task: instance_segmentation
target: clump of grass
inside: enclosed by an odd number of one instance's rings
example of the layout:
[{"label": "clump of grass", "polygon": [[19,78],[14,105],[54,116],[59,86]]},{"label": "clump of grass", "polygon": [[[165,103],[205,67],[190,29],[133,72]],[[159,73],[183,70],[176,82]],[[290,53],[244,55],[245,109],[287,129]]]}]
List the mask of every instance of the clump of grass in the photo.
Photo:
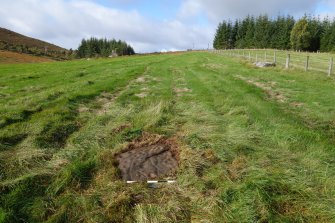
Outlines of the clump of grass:
[{"label": "clump of grass", "polygon": [[58,91],[56,92],[55,92],[49,95],[47,98],[48,101],[52,101],[58,98],[64,94],[64,92]]},{"label": "clump of grass", "polygon": [[15,135],[4,136],[0,136],[0,151],[3,150],[7,150],[17,145],[18,144],[28,136],[28,134],[13,134]]},{"label": "clump of grass", "polygon": [[19,114],[14,114],[10,117],[6,117],[0,121],[0,128],[3,128],[9,125],[20,122],[26,121],[34,114],[43,110],[42,109],[41,107],[37,107],[39,108],[31,109],[25,109],[18,113]]},{"label": "clump of grass", "polygon": [[140,137],[142,135],[143,131],[142,129],[138,128],[134,129],[127,129],[123,134],[125,138],[127,141],[131,141],[135,139]]},{"label": "clump of grass", "polygon": [[48,190],[51,194],[58,194],[65,190],[68,187],[82,189],[88,187],[91,181],[93,175],[95,171],[96,167],[97,164],[95,159],[88,159],[90,160],[82,161],[80,160],[74,161],[61,171],[55,178],[53,182]]},{"label": "clump of grass", "polygon": [[35,222],[31,217],[30,209],[30,205],[40,196],[45,195],[45,190],[47,186],[50,182],[50,175],[37,175],[35,176],[28,177],[21,181],[16,184],[12,190],[8,187],[4,188],[0,188],[2,195],[0,198],[0,217],[2,213],[2,215],[5,220],[2,222],[21,222],[22,219],[26,219],[29,222]]},{"label": "clump of grass", "polygon": [[48,123],[44,128],[41,133],[37,136],[35,140],[38,146],[42,148],[61,148],[65,146],[66,142],[66,141],[71,134],[77,131],[80,127],[79,123],[69,121],[65,122],[66,121],[59,123]]},{"label": "clump of grass", "polygon": [[110,216],[109,215],[110,222],[116,223],[118,222],[122,222],[129,223],[134,222],[134,217],[133,210],[134,206],[135,208],[136,202],[134,198],[131,194],[124,193],[120,193],[122,194],[118,195],[108,208],[107,212]]},{"label": "clump of grass", "polygon": [[159,204],[141,204],[137,205],[134,209],[134,214],[136,217],[136,222],[141,223],[162,223],[179,222],[184,223],[191,222],[191,214],[189,210],[185,210],[181,207],[180,203],[175,203],[172,201],[167,201],[165,205]]}]

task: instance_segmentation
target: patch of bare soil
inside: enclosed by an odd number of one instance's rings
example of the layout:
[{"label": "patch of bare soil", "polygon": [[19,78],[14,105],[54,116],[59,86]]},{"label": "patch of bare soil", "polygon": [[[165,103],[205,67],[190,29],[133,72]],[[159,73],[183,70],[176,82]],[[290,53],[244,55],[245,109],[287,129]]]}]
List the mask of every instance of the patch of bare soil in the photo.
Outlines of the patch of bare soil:
[{"label": "patch of bare soil", "polygon": [[192,90],[188,88],[176,88],[173,90],[177,93],[183,93],[188,92],[192,92]]},{"label": "patch of bare soil", "polygon": [[135,81],[137,83],[144,83],[152,81],[159,81],[158,78],[150,76],[151,75],[146,75],[138,77]]},{"label": "patch of bare soil", "polygon": [[78,108],[78,112],[81,113],[89,112],[91,110],[89,108],[83,105],[82,105]]},{"label": "patch of bare soil", "polygon": [[126,129],[130,128],[133,126],[130,124],[124,124],[120,126],[114,129],[113,129],[111,134],[114,135],[119,133]]},{"label": "patch of bare soil", "polygon": [[144,98],[148,96],[148,94],[144,92],[141,92],[143,93],[135,94],[135,96],[140,98]]},{"label": "patch of bare soil", "polygon": [[[106,92],[104,92],[100,95],[95,98],[95,102],[99,105],[101,105],[101,107],[97,109],[90,108],[83,104],[79,106],[78,111],[80,113],[93,112],[97,114],[98,115],[103,115],[107,113],[107,112],[118,97],[130,88],[134,83],[135,82],[141,83],[145,83],[149,77],[150,76],[142,76],[138,78],[129,82],[127,86],[122,90],[118,91],[113,94]],[[141,98],[147,97],[148,93],[143,92],[141,93],[134,95]],[[141,89],[144,91],[149,89],[145,87],[144,87]],[[147,73],[149,68],[147,67],[145,72],[143,73]]]},{"label": "patch of bare soil", "polygon": [[294,107],[298,107],[299,108],[304,106],[304,103],[298,102],[293,102],[289,104]]},{"label": "patch of bare soil", "polygon": [[277,83],[273,81],[265,82],[259,82],[255,80],[250,79],[240,76],[235,76],[238,78],[245,81],[246,82],[264,90],[270,98],[272,98],[281,103],[283,103],[287,101],[287,98],[279,91],[273,88],[277,85]]},{"label": "patch of bare soil", "polygon": [[146,78],[142,76],[142,77],[137,78],[136,81],[138,83],[142,83],[146,82]]},{"label": "patch of bare soil", "polygon": [[101,115],[105,114],[108,110],[109,108],[115,100],[118,97],[119,93],[114,94],[116,95],[107,92],[103,92],[103,93],[95,98],[95,102],[101,107],[97,108],[90,108],[85,105],[86,104],[81,104],[78,108],[78,112],[80,113],[93,112],[97,114],[97,115]]},{"label": "patch of bare soil", "polygon": [[183,92],[184,93],[192,92],[192,90],[188,88],[184,87],[185,88],[175,88],[174,91],[176,93],[177,97],[182,97],[183,96]]},{"label": "patch of bare soil", "polygon": [[179,155],[178,151],[178,147],[173,139],[166,139],[160,136],[146,134],[140,139],[131,143],[127,146],[123,152],[117,154],[116,158],[118,162],[118,167],[121,173],[123,181],[144,181],[148,180],[153,179],[157,180],[163,177],[168,177],[173,175],[176,170],[178,166]]},{"label": "patch of bare soil", "polygon": [[115,95],[108,93],[103,93],[97,98],[97,102],[100,104],[102,104],[101,108],[96,110],[96,113],[99,115],[105,114],[114,101],[116,97]]},{"label": "patch of bare soil", "polygon": [[237,157],[228,165],[228,169],[229,178],[233,181],[240,179],[243,174],[245,173],[247,165],[246,157],[242,156],[238,157]]},{"label": "patch of bare soil", "polygon": [[208,63],[210,64],[204,64],[201,66],[207,68],[212,69],[221,69],[224,67],[222,65],[218,64]]}]

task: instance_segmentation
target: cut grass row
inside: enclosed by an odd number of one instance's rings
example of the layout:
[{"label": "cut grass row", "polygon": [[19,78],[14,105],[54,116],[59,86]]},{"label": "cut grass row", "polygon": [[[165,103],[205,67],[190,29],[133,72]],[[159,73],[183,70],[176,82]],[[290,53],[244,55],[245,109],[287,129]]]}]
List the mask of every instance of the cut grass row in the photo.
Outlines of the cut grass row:
[{"label": "cut grass row", "polygon": [[[1,116],[5,121],[11,118],[17,121],[1,126],[0,139],[11,140],[0,153],[1,169],[0,222],[191,222],[334,222],[335,192],[332,186],[335,182],[334,143],[334,81],[318,74],[276,69],[258,69],[231,58],[205,53],[186,53],[184,54],[121,58],[110,60],[82,61],[35,65],[1,66],[0,86],[7,98],[1,98]],[[129,142],[140,137],[155,138],[157,134],[175,138],[180,148],[180,164],[177,176],[177,184],[164,186],[156,190],[149,189],[143,184],[126,185],[121,181],[113,156]],[[111,101],[101,100],[101,94],[108,92],[115,96]],[[20,92],[24,87],[32,87],[40,90]],[[97,111],[107,103],[103,113]],[[136,97],[140,93],[146,93],[144,98]],[[30,111],[29,115],[22,115],[25,110]],[[15,139],[20,134],[25,137]]]}]

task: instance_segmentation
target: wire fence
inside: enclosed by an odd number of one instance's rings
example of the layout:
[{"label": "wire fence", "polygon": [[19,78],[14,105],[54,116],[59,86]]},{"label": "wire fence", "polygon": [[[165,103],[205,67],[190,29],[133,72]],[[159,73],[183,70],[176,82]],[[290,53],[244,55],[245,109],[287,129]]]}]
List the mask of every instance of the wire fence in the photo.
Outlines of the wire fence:
[{"label": "wire fence", "polygon": [[245,59],[251,62],[268,62],[276,64],[276,66],[281,66],[287,69],[292,68],[300,69],[306,71],[314,71],[326,73],[330,77],[333,73],[333,65],[334,63],[332,54],[320,53],[313,53],[301,52],[278,50],[270,50],[266,49],[262,50],[256,49],[230,49],[228,50],[212,50],[213,54],[214,53],[231,57],[236,57]]}]

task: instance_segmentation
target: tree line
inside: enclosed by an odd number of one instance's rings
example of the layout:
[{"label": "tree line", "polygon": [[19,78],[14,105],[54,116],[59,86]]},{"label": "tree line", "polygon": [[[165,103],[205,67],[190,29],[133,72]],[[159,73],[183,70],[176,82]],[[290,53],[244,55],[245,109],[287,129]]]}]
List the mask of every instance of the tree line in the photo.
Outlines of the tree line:
[{"label": "tree line", "polygon": [[112,40],[94,38],[93,37],[89,39],[83,39],[80,44],[77,51],[77,57],[81,58],[98,57],[108,57],[112,55],[116,55],[120,56],[125,55],[131,55],[135,54],[135,52],[133,48],[125,42],[124,41],[112,39]]},{"label": "tree line", "polygon": [[257,17],[251,16],[250,15],[241,20],[235,20],[234,22],[230,20],[225,20],[218,25],[214,39],[213,45],[215,49],[252,48],[270,48],[286,50],[290,49],[306,51],[321,51],[326,52],[335,51],[335,20],[330,20],[328,17],[322,20],[318,17],[306,16],[296,20],[291,16],[279,16],[274,19],[271,18],[267,15],[261,15]]}]

